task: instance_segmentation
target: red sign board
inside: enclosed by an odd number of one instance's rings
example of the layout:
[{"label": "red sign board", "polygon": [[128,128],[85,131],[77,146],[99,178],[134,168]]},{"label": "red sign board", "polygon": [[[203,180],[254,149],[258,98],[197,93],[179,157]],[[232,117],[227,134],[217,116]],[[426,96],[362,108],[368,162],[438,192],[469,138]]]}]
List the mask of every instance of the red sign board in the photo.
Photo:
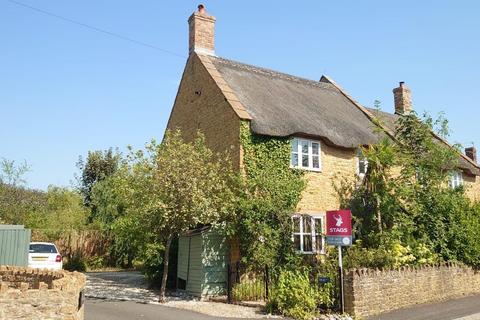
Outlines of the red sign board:
[{"label": "red sign board", "polygon": [[333,211],[326,211],[326,217],[327,231],[326,229],[327,241],[328,243],[334,245],[351,245],[352,234],[351,217],[351,210],[337,210]]},{"label": "red sign board", "polygon": [[327,227],[327,231],[326,236],[352,236],[351,217],[351,210],[337,210],[335,211],[327,211],[326,213]]}]

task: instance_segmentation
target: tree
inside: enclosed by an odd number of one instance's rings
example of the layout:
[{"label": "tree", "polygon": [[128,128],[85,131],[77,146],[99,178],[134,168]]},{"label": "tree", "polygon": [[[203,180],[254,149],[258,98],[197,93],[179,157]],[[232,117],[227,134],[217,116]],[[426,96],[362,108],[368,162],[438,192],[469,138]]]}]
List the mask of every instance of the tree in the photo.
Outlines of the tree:
[{"label": "tree", "polygon": [[30,170],[30,166],[28,165],[26,161],[17,165],[14,160],[10,160],[3,158],[0,161],[0,184],[4,184],[12,186],[20,186],[25,184],[26,180],[24,179],[24,175]]},{"label": "tree", "polygon": [[24,224],[28,225],[28,215],[38,214],[40,215],[44,213],[47,207],[47,201],[45,192],[37,190],[28,189],[21,186],[16,186],[0,183],[0,219],[2,223],[15,224]]},{"label": "tree", "polygon": [[137,226],[142,226],[146,233],[151,234],[153,243],[162,244],[164,248],[163,271],[159,301],[164,303],[168,271],[170,245],[173,239],[192,228],[203,225],[219,223],[226,220],[233,212],[236,199],[235,192],[236,178],[226,158],[213,152],[205,146],[204,137],[200,134],[190,143],[183,141],[180,131],[167,132],[162,143],[158,144],[154,141],[146,146],[146,151],[132,151],[126,160],[122,164],[115,175],[115,187],[121,196],[125,207],[126,216],[138,221]]},{"label": "tree", "polygon": [[[474,204],[466,197],[463,187],[453,189],[448,186],[448,180],[453,172],[458,170],[459,151],[454,147],[448,146],[437,138],[434,133],[444,137],[448,134],[447,123],[442,117],[435,121],[431,117],[425,116],[422,122],[414,113],[400,117],[396,123],[395,140],[385,140],[362,150],[369,163],[367,174],[361,185],[352,185],[339,188],[343,206],[351,208],[354,215],[357,237],[365,248],[377,250],[371,254],[398,252],[398,256],[393,259],[386,257],[377,260],[387,264],[389,260],[396,265],[404,263],[425,263],[436,259],[449,260],[458,260],[478,266],[480,253],[480,245],[471,225],[478,226],[480,222],[480,214],[478,205]],[[367,252],[362,251],[362,256],[367,256]]]},{"label": "tree", "polygon": [[85,162],[80,156],[76,166],[81,172],[81,176],[77,178],[80,192],[83,196],[85,205],[91,209],[90,223],[95,218],[96,212],[96,207],[92,203],[92,198],[91,194],[93,186],[98,182],[113,174],[117,169],[122,155],[117,151],[113,152],[111,148],[104,151],[96,150],[98,151],[89,151]]}]

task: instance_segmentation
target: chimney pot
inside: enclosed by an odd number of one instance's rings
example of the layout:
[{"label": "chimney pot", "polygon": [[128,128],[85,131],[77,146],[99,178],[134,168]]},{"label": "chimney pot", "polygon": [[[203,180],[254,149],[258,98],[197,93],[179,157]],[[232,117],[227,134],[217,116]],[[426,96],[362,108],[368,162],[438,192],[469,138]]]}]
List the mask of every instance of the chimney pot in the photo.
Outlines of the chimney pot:
[{"label": "chimney pot", "polygon": [[465,148],[465,155],[469,158],[474,162],[477,163],[477,155],[476,148],[472,146],[472,147]]},{"label": "chimney pot", "polygon": [[199,4],[198,7],[198,11],[194,12],[188,19],[189,27],[189,54],[196,52],[200,54],[215,55],[214,50],[214,37],[215,17],[208,15],[203,4]]},{"label": "chimney pot", "polygon": [[403,115],[410,113],[413,110],[411,96],[411,92],[409,88],[404,84],[406,83],[402,81],[400,82],[399,83],[399,87],[393,89],[394,96],[395,112],[396,114]]}]

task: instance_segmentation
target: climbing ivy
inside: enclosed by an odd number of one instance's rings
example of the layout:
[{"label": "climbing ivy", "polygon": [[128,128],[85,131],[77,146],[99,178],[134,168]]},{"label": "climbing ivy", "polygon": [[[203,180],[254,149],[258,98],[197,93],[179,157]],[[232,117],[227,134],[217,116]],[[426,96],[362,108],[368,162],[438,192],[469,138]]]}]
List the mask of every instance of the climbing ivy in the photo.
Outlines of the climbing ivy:
[{"label": "climbing ivy", "polygon": [[244,193],[241,198],[237,218],[237,234],[240,241],[240,246],[243,260],[251,266],[260,268],[266,265],[274,266],[296,261],[297,257],[294,253],[291,237],[292,225],[290,218],[298,203],[305,185],[302,171],[290,168],[290,139],[286,138],[269,137],[252,133],[248,122],[242,122],[240,132],[240,140],[243,152]]}]

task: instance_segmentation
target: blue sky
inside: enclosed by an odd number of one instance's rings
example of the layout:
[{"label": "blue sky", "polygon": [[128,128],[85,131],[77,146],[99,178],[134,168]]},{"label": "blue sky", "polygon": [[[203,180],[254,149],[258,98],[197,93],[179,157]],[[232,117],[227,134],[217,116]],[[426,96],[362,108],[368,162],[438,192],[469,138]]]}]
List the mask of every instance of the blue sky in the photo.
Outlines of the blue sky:
[{"label": "blue sky", "polygon": [[[186,60],[188,39],[187,18],[196,8],[198,1],[101,1],[19,0],[26,4],[177,53],[180,57],[112,37],[23,7],[6,0],[0,0],[0,151],[0,157],[20,161],[25,160],[33,167],[27,178],[29,187],[44,189],[50,184],[69,186],[76,170],[75,162],[90,150],[130,146],[141,147],[153,137],[160,139],[163,134]],[[220,56],[312,79],[319,79],[322,74],[329,75],[363,105],[371,106],[375,99],[382,100],[382,110],[391,111],[393,107],[392,89],[402,80],[412,89],[414,108],[419,112],[427,110],[433,115],[443,111],[450,122],[452,133],[450,140],[467,146],[480,144],[479,118],[480,32],[480,2],[475,1],[236,1],[204,1],[208,12],[216,16],[216,53]]]}]

